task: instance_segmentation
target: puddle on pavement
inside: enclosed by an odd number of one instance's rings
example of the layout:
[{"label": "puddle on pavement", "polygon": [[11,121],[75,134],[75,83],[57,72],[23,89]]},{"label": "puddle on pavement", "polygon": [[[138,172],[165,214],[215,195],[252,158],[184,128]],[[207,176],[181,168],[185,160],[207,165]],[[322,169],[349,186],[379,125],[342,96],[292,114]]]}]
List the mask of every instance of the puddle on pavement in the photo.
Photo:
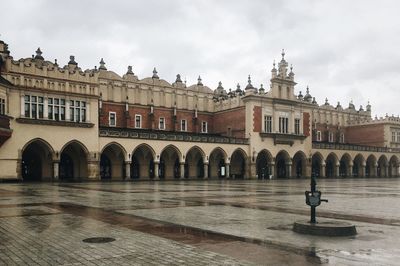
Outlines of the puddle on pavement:
[{"label": "puddle on pavement", "polygon": [[246,257],[245,259],[260,263],[261,259],[268,261],[268,257],[276,253],[275,257],[280,258],[283,256],[289,256],[289,260],[293,262],[300,260],[306,263],[318,264],[327,263],[316,255],[311,253],[305,249],[299,248],[257,239],[253,239],[214,232],[197,228],[179,225],[167,222],[150,219],[129,214],[120,213],[93,207],[90,207],[67,203],[48,203],[44,206],[56,209],[65,213],[97,220],[106,223],[157,236],[206,249],[215,252],[221,252],[242,259],[247,254],[239,254],[242,252],[237,252],[237,248],[230,250],[227,247],[233,243],[239,243],[244,248],[252,250],[263,248],[264,252],[258,252],[257,257]]}]

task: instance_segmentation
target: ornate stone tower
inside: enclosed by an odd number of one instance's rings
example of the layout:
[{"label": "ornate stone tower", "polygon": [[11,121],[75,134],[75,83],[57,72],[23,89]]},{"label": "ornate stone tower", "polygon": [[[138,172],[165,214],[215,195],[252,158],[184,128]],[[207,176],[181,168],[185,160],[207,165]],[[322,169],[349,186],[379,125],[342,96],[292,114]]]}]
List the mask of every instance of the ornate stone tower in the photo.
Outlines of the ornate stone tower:
[{"label": "ornate stone tower", "polygon": [[285,55],[284,49],[282,51],[282,58],[278,65],[278,71],[275,67],[275,61],[273,64],[273,68],[271,71],[271,86],[270,90],[269,95],[274,98],[278,98],[290,100],[294,100],[297,98],[294,94],[294,87],[297,83],[294,80],[294,75],[292,66],[290,67],[290,71],[288,74],[288,64],[284,57]]}]

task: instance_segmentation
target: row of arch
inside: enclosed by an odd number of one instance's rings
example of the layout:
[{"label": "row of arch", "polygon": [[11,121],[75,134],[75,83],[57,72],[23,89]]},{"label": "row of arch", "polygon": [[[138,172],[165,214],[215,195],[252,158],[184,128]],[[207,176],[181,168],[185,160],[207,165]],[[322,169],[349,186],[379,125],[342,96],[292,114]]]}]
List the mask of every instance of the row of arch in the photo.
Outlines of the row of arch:
[{"label": "row of arch", "polygon": [[286,151],[280,151],[274,158],[268,150],[263,150],[257,154],[256,166],[258,178],[262,179],[271,176],[279,178],[296,177],[308,177],[312,175],[318,177],[393,177],[399,175],[399,158],[394,154],[388,159],[386,155],[381,155],[377,158],[374,154],[370,154],[366,159],[362,154],[357,154],[353,159],[349,153],[344,153],[340,158],[333,152],[329,153],[325,158],[321,153],[315,152],[309,159],[303,151],[299,151],[291,158]]},{"label": "row of arch", "polygon": [[372,154],[365,158],[362,154],[357,154],[353,159],[348,152],[339,157],[333,151],[325,157],[319,152],[315,152],[310,158],[302,151],[298,151],[292,158],[287,151],[283,150],[277,153],[275,157],[266,149],[259,152],[256,156],[248,157],[244,149],[238,148],[229,155],[220,147],[214,148],[208,156],[199,146],[193,146],[184,155],[175,145],[167,145],[158,155],[149,144],[140,144],[130,153],[125,150],[123,146],[116,142],[109,143],[98,153],[90,154],[87,148],[81,142],[74,140],[64,145],[60,152],[55,152],[49,143],[41,139],[34,139],[26,144],[22,150],[18,168],[20,177],[26,180],[58,179],[63,180],[77,180],[87,178],[93,171],[95,176],[105,180],[110,179],[189,179],[212,178],[232,178],[239,179],[256,175],[260,180],[272,177],[277,178],[308,177],[312,175],[319,177],[384,177],[399,176],[399,160],[397,156],[393,155],[389,158],[385,155],[376,156]]},{"label": "row of arch", "polygon": [[35,139],[25,145],[21,153],[20,167],[21,171],[20,176],[25,180],[34,181],[57,178],[61,180],[77,180],[87,178],[90,164],[98,167],[98,174],[101,179],[168,179],[221,178],[244,178],[246,174],[247,156],[243,149],[237,148],[229,157],[224,149],[216,146],[208,156],[199,146],[193,146],[186,154],[182,154],[180,150],[174,145],[167,145],[158,156],[149,144],[140,144],[129,154],[119,143],[113,142],[105,146],[97,158],[95,153],[92,157],[87,148],[78,141],[72,141],[66,144],[59,153],[54,151],[50,144],[41,139]]}]

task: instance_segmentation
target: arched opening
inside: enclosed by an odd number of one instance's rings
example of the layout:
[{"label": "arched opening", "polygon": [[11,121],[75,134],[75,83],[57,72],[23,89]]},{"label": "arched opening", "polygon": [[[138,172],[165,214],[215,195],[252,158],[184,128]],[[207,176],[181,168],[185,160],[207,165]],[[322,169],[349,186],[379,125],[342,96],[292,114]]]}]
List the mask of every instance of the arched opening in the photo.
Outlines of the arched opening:
[{"label": "arched opening", "polygon": [[115,143],[111,143],[104,148],[101,155],[100,164],[100,175],[102,180],[113,179],[124,179],[125,175],[124,167],[125,153],[124,149],[120,145]]},{"label": "arched opening", "polygon": [[111,179],[112,175],[112,166],[111,161],[107,155],[103,154],[101,155],[100,166],[100,176],[102,180],[104,180]]},{"label": "arched opening", "polygon": [[22,154],[21,167],[21,175],[24,181],[31,181],[50,180],[53,176],[52,158],[53,154],[53,150],[49,144],[42,140],[38,139],[32,141],[24,147]]},{"label": "arched opening", "polygon": [[244,151],[241,149],[236,149],[232,154],[230,162],[230,177],[234,178],[235,179],[243,179],[245,174],[246,159],[246,155]]},{"label": "arched opening", "polygon": [[296,177],[297,178],[305,177],[306,175],[306,166],[307,160],[306,156],[302,151],[298,151],[294,156],[292,162],[292,176]]},{"label": "arched opening", "polygon": [[322,170],[323,158],[321,154],[317,152],[312,155],[312,170],[311,175],[316,177],[320,177],[324,175],[324,173],[322,173]]},{"label": "arched opening", "polygon": [[87,158],[88,151],[84,145],[77,141],[70,141],[62,150],[60,159],[59,172],[59,176],[60,180],[79,180],[87,177],[87,165],[88,167]]},{"label": "arched opening", "polygon": [[394,155],[390,158],[389,163],[389,176],[392,177],[397,177],[399,174],[399,160],[397,156]]},{"label": "arched opening", "polygon": [[376,160],[375,156],[371,154],[367,159],[366,163],[365,174],[366,177],[376,177]]},{"label": "arched opening", "polygon": [[160,179],[176,179],[180,178],[180,158],[181,158],[179,150],[174,146],[170,145],[165,148],[161,153],[160,157],[159,174]]},{"label": "arched opening", "polygon": [[195,179],[200,178],[204,178],[204,162],[203,160],[204,156],[204,152],[198,147],[193,147],[187,152],[185,160],[185,178],[193,178]]},{"label": "arched opening", "polygon": [[272,174],[271,167],[272,157],[270,153],[266,150],[262,150],[262,151],[258,153],[256,161],[256,167],[257,175],[258,179],[267,179]]},{"label": "arched opening", "polygon": [[289,154],[285,151],[280,151],[276,156],[276,174],[277,178],[289,178],[291,174],[290,172],[291,162]]},{"label": "arched opening", "polygon": [[355,158],[353,162],[353,169],[352,173],[353,177],[364,177],[364,157],[360,154],[358,154]]},{"label": "arched opening", "polygon": [[226,176],[226,165],[225,167],[226,153],[222,149],[218,147],[213,150],[210,155],[209,160],[209,177],[214,178],[225,178]]},{"label": "arched opening", "polygon": [[351,175],[350,169],[351,159],[350,155],[346,153],[341,157],[339,169],[339,176],[342,177],[350,177]]},{"label": "arched opening", "polygon": [[337,173],[336,166],[338,162],[338,158],[337,157],[334,153],[330,153],[327,157],[325,161],[326,161],[325,171],[326,175],[326,177],[331,178],[341,176],[339,175],[341,174]]},{"label": "arched opening", "polygon": [[145,144],[141,144],[134,150],[132,154],[130,174],[131,174],[131,179],[147,179],[154,178],[154,152],[151,148],[151,147]]},{"label": "arched opening", "polygon": [[378,177],[387,177],[388,160],[387,159],[385,155],[381,155],[379,158],[378,162],[378,166],[377,171]]}]

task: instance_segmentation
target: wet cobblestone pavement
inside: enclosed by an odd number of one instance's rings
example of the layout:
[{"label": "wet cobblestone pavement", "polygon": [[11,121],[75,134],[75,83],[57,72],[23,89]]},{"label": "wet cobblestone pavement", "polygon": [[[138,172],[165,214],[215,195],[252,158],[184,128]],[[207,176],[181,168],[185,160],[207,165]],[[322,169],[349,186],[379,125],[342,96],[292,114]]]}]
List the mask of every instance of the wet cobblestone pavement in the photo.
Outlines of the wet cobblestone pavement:
[{"label": "wet cobblestone pavement", "polygon": [[[78,183],[0,184],[0,265],[315,265],[319,264],[338,265],[400,265],[400,179],[319,179],[318,187],[330,201],[317,208],[317,219],[335,219],[350,222],[357,226],[358,235],[351,237],[323,237],[299,235],[290,230],[294,221],[308,218],[309,210],[304,201],[304,191],[309,188],[309,180],[227,181],[198,181]],[[84,243],[84,239],[92,237],[110,237],[116,240],[108,243]]]}]

